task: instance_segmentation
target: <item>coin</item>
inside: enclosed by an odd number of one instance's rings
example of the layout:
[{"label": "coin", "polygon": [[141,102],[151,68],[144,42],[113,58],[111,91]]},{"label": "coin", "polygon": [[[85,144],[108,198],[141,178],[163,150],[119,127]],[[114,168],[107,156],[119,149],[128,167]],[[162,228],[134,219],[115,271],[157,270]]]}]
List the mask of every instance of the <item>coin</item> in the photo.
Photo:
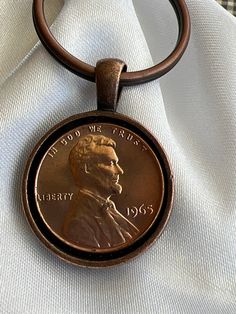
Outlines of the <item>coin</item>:
[{"label": "coin", "polygon": [[24,177],[23,200],[25,213],[32,228],[45,245],[60,257],[70,262],[83,266],[103,267],[121,263],[138,254],[158,237],[166,224],[170,215],[173,196],[173,178],[169,163],[162,147],[145,128],[133,120],[117,113],[102,112],[96,111],[75,116],[66,120],[55,127],[38,143],[29,160]]}]

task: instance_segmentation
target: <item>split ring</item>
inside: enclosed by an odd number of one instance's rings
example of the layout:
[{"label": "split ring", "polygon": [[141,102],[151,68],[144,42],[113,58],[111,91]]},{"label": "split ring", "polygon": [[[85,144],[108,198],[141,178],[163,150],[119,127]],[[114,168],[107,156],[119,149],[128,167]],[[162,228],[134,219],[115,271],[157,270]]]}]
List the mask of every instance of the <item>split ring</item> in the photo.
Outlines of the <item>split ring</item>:
[{"label": "split ring", "polygon": [[[188,10],[184,0],[169,0],[174,10],[178,20],[179,32],[177,43],[174,49],[166,59],[154,66],[143,70],[131,72],[122,72],[120,80],[120,86],[130,86],[145,83],[156,79],[164,75],[174,67],[181,58],[187,46],[190,35],[190,19]],[[62,47],[52,34],[46,22],[44,11],[44,0],[34,0],[33,5],[33,18],[36,31],[42,43],[51,55],[61,64],[66,68],[75,74],[89,81],[95,82],[95,67],[84,62],[72,55]]]}]

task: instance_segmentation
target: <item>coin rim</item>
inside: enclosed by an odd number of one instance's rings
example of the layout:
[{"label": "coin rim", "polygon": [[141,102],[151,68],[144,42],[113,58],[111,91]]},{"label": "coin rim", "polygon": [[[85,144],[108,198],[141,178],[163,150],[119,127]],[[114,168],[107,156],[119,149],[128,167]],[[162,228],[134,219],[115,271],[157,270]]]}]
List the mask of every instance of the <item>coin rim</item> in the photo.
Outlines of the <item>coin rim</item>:
[{"label": "coin rim", "polygon": [[[73,264],[88,267],[105,267],[123,263],[136,256],[146,249],[160,236],[168,221],[172,210],[174,191],[174,180],[170,164],[164,149],[151,133],[146,128],[136,121],[122,114],[114,112],[92,111],[69,117],[58,124],[48,131],[37,144],[29,157],[23,177],[22,194],[23,211],[31,228],[37,236],[44,244],[49,249],[59,257],[64,260]],[[113,123],[121,127],[126,127],[141,137],[150,147],[158,159],[163,173],[164,181],[164,194],[163,203],[159,214],[152,226],[144,236],[127,247],[114,252],[105,253],[95,252],[87,252],[72,248],[61,241],[59,239],[55,240],[54,236],[50,231],[37,216],[37,206],[34,193],[34,185],[31,180],[35,181],[38,169],[43,156],[50,146],[47,142],[51,140],[54,143],[61,135],[56,136],[56,140],[51,138],[59,133],[64,134],[72,129],[72,124],[83,121],[89,123]],[[40,160],[37,163],[37,158],[39,158],[42,155]],[[35,172],[35,177],[31,177]]]}]

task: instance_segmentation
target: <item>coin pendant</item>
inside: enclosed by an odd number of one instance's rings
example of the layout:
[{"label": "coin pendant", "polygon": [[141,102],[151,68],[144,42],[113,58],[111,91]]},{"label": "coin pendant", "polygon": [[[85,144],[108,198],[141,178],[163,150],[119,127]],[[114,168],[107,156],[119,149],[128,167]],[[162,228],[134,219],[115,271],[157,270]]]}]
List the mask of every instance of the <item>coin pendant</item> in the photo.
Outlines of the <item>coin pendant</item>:
[{"label": "coin pendant", "polygon": [[140,253],[147,247],[160,235],[166,224],[171,212],[173,196],[173,177],[169,162],[163,149],[156,139],[139,123],[123,115],[112,112],[94,111],[71,117],[56,126],[45,135],[37,145],[31,155],[26,168],[23,185],[23,199],[24,211],[31,227],[38,237],[47,247],[61,258],[71,263],[83,266],[100,267],[109,266],[124,262]]}]

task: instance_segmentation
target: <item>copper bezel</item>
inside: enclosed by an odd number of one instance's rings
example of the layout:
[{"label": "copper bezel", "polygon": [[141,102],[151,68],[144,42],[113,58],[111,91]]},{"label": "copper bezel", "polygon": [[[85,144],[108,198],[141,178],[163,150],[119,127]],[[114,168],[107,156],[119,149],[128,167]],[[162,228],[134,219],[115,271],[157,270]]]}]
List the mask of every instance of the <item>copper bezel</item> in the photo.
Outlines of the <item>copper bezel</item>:
[{"label": "copper bezel", "polygon": [[[153,243],[153,241],[159,237],[167,223],[171,213],[174,193],[173,176],[169,162],[165,153],[162,147],[150,132],[144,128],[141,124],[128,117],[118,113],[113,112],[93,111],[92,112],[84,113],[73,116],[61,122],[51,129],[38,143],[29,158],[24,175],[23,181],[22,198],[24,212],[32,229],[37,236],[51,251],[64,260],[73,264],[88,267],[103,267],[110,266],[125,262],[139,254]],[[144,236],[127,247],[111,253],[98,253],[81,251],[66,244],[58,238],[48,229],[38,211],[35,199],[34,188],[34,184],[38,168],[43,157],[46,152],[53,143],[64,134],[74,128],[89,123],[96,123],[94,122],[105,123],[113,123],[122,127],[125,127],[138,135],[145,140],[157,157],[162,169],[164,180],[164,196],[162,206],[159,214],[152,226]]]}]

